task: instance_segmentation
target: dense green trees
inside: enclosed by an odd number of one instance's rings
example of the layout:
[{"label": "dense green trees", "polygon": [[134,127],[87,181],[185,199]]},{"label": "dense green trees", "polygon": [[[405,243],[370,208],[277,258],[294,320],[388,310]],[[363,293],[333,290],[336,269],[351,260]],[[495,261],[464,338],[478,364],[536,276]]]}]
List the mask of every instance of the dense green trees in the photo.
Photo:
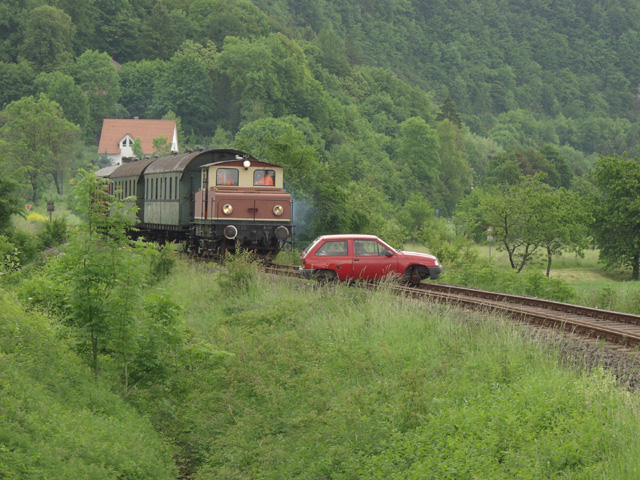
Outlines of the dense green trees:
[{"label": "dense green trees", "polygon": [[[475,187],[519,185],[522,177],[544,174],[539,180],[555,189],[589,191],[589,184],[581,177],[592,169],[595,153],[640,153],[634,86],[638,72],[623,56],[637,45],[640,22],[619,12],[635,12],[635,7],[614,2],[597,8],[566,0],[559,9],[483,0],[469,4],[438,2],[324,2],[184,0],[96,0],[90,3],[66,0],[33,4],[16,0],[4,3],[1,10],[10,17],[0,21],[0,107],[37,92],[58,103],[65,119],[81,128],[86,141],[95,143],[103,118],[127,116],[146,118],[176,117],[182,131],[181,146],[234,146],[287,167],[287,188],[309,204],[309,212],[321,212],[337,232],[377,223],[359,220],[350,205],[352,196],[377,192],[389,217],[386,227],[416,228],[402,211],[417,198],[446,217],[454,214],[460,201]],[[323,231],[322,216],[315,227],[308,221],[309,235]],[[330,204],[344,212],[330,215]]]},{"label": "dense green trees", "polygon": [[72,52],[75,30],[71,17],[61,10],[46,5],[29,11],[25,26],[24,41],[19,47],[19,51],[22,56],[33,63],[39,68],[45,71],[49,71],[66,63],[72,59]]},{"label": "dense green trees", "polygon": [[71,73],[75,80],[87,97],[89,105],[89,118],[86,132],[90,135],[98,135],[104,118],[111,118],[115,116],[117,103],[120,97],[120,88],[118,75],[109,55],[101,52],[88,50],[77,58],[75,64],[70,66]]}]

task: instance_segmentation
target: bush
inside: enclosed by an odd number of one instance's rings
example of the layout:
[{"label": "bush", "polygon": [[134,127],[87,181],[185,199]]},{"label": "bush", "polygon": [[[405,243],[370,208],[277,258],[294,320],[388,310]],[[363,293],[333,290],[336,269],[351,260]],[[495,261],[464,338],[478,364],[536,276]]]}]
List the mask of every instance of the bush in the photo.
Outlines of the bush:
[{"label": "bush", "polygon": [[45,221],[42,230],[37,235],[39,245],[42,250],[60,245],[67,241],[67,236],[68,224],[65,216],[61,216],[49,221]]},{"label": "bush", "polygon": [[174,244],[166,244],[157,248],[157,254],[152,258],[150,267],[151,269],[152,282],[156,283],[169,276],[176,264],[176,259],[174,251]]},{"label": "bush", "polygon": [[43,223],[43,224],[47,221],[46,217],[40,214],[35,212],[31,212],[27,217],[27,221],[33,223]]},{"label": "bush", "polygon": [[251,252],[244,250],[238,247],[235,254],[227,254],[225,261],[226,270],[221,274],[220,285],[222,291],[230,295],[234,295],[240,292],[245,293],[251,293],[255,287],[257,274],[258,270],[255,256]]},{"label": "bush", "polygon": [[519,273],[514,270],[501,268],[486,259],[479,259],[476,251],[471,248],[471,243],[465,240],[457,240],[453,243],[439,242],[433,251],[443,265],[442,281],[494,291],[523,295],[527,295],[559,301],[568,302],[576,298],[576,291],[564,280],[546,277],[543,273],[533,270],[525,270]]}]

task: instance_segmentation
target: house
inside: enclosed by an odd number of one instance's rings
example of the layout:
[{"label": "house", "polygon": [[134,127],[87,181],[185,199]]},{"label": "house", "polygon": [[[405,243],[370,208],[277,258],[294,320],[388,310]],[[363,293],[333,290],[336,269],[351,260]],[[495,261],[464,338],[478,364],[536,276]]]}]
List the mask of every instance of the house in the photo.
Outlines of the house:
[{"label": "house", "polygon": [[133,146],[136,139],[140,138],[143,155],[152,155],[156,153],[153,144],[154,139],[160,137],[166,137],[171,152],[178,153],[178,143],[176,122],[172,120],[154,120],[140,119],[136,118],[132,119],[104,119],[98,150],[99,155],[108,157],[114,165],[122,164],[123,158],[134,157]]}]

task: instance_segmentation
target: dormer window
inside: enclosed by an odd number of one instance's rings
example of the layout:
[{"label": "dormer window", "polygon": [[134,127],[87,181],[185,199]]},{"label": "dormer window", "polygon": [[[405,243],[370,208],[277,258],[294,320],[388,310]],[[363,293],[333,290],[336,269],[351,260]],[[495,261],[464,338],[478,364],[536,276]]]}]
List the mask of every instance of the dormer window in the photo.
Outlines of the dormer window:
[{"label": "dormer window", "polygon": [[121,140],[120,144],[120,148],[130,148],[133,146],[134,140],[128,135]]}]

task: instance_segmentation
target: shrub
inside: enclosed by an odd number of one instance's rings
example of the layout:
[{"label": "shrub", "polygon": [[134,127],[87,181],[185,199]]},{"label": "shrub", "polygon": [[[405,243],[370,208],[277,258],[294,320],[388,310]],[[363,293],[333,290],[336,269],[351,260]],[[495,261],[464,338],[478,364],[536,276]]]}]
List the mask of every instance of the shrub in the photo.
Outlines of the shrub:
[{"label": "shrub", "polygon": [[150,263],[152,282],[158,282],[170,275],[176,263],[176,259],[173,244],[166,244],[157,248],[157,254],[153,256]]},{"label": "shrub", "polygon": [[238,247],[235,254],[227,254],[225,261],[226,270],[221,275],[220,282],[220,286],[223,292],[232,295],[239,293],[237,292],[247,293],[251,293],[255,287],[257,272],[257,266],[255,257],[251,252],[244,250]]},{"label": "shrub", "polygon": [[47,221],[46,217],[40,214],[35,212],[31,212],[27,217],[27,221],[33,223],[44,223]]},{"label": "shrub", "polygon": [[49,221],[45,221],[43,228],[37,235],[37,238],[41,249],[55,247],[64,243],[67,239],[68,224],[65,216],[61,216]]}]

